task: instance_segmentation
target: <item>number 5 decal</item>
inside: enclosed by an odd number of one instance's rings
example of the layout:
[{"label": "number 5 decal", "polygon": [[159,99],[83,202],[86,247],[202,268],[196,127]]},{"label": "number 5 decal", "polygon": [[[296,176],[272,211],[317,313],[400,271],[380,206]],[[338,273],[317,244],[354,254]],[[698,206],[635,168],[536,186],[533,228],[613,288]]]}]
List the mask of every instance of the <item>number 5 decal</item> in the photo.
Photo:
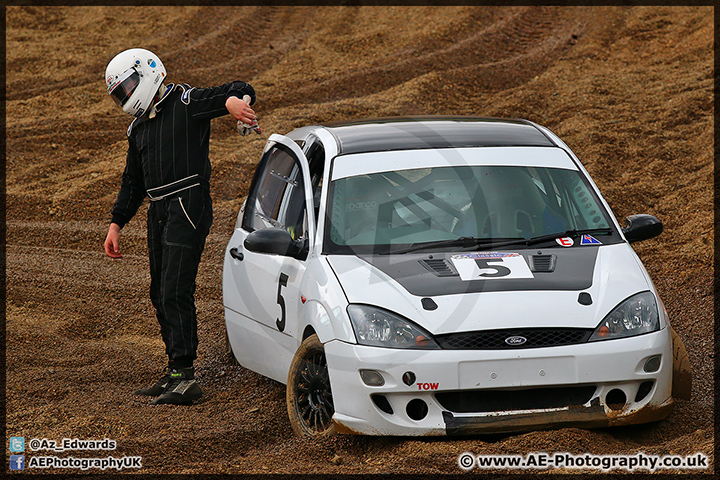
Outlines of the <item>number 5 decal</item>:
[{"label": "number 5 decal", "polygon": [[277,302],[280,306],[281,310],[281,318],[276,320],[276,324],[279,331],[282,332],[284,331],[286,322],[286,308],[284,299],[281,293],[282,286],[286,288],[289,276],[281,272],[280,275],[278,285]]},{"label": "number 5 decal", "polygon": [[475,281],[479,280],[486,281],[527,278],[534,278],[530,269],[523,256],[517,253],[493,252],[482,252],[469,254],[455,255],[450,257],[462,281]]},{"label": "number 5 decal", "polygon": [[505,266],[499,265],[489,265],[490,262],[496,262],[503,263],[503,258],[476,258],[475,261],[478,267],[482,270],[491,269],[496,270],[493,272],[483,272],[478,275],[481,277],[503,277],[511,274],[511,270]]}]

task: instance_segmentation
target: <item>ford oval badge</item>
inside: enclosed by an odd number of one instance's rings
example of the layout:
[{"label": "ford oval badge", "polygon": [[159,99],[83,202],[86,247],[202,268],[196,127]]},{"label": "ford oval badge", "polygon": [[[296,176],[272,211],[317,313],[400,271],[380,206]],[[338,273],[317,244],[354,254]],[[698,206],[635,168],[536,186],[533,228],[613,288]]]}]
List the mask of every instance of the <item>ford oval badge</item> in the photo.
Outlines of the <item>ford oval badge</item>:
[{"label": "ford oval badge", "polygon": [[505,339],[505,343],[512,346],[516,346],[524,344],[528,340],[524,337],[520,336],[512,336]]}]

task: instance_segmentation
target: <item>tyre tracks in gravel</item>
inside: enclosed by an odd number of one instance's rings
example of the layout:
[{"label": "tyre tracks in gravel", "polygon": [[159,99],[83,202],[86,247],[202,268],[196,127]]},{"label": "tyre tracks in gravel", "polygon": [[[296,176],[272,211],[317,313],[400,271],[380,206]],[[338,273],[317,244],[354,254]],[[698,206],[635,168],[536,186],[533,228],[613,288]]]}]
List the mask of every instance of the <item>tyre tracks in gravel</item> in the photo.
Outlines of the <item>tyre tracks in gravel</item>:
[{"label": "tyre tracks in gravel", "polygon": [[[266,105],[271,108],[276,105],[291,105],[301,100],[307,103],[329,102],[339,98],[347,99],[366,96],[388,90],[430,73],[443,80],[437,85],[439,94],[444,83],[460,88],[471,85],[486,91],[511,88],[539,74],[568,49],[584,33],[585,23],[578,18],[577,11],[564,10],[559,13],[557,9],[549,8],[514,7],[500,10],[495,17],[481,11],[470,13],[462,24],[434,34],[430,37],[368,64],[322,81],[299,85],[286,95],[270,99]],[[349,24],[355,20],[353,15],[344,20]]]},{"label": "tyre tracks in gravel", "polygon": [[[150,282],[145,230],[139,225],[130,225],[124,229],[121,245],[124,257],[117,261],[107,257],[101,245],[108,227],[103,223],[75,221],[66,222],[56,221],[35,222],[34,221],[7,221],[6,272],[8,305],[38,310],[45,313],[57,312],[58,316],[66,319],[59,328],[59,332],[78,338],[103,338],[109,334],[138,333],[144,330],[154,330],[154,313],[148,295]],[[211,307],[215,316],[221,313],[221,288],[222,256],[209,259],[206,255],[199,271],[197,293],[198,303],[204,309]],[[222,234],[210,234],[207,242],[208,250],[215,252],[222,251],[227,240]]]}]

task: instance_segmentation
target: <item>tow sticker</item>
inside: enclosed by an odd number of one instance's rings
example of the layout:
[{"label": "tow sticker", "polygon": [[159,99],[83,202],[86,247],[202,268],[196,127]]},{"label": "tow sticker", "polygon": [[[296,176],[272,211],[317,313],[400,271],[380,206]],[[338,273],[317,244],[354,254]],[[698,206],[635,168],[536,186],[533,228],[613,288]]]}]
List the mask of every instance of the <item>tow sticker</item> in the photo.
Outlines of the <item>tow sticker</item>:
[{"label": "tow sticker", "polygon": [[567,237],[563,237],[561,238],[557,238],[556,241],[558,244],[564,247],[569,247],[573,246],[574,242],[573,238]]},{"label": "tow sticker", "polygon": [[418,382],[418,390],[438,390],[439,386],[439,382],[423,383]]},{"label": "tow sticker", "polygon": [[602,243],[590,235],[588,234],[583,234],[581,238],[580,244],[583,245],[599,245]]},{"label": "tow sticker", "polygon": [[462,281],[483,280],[535,278],[530,269],[523,256],[517,253],[483,252],[479,253],[452,255],[451,259]]}]

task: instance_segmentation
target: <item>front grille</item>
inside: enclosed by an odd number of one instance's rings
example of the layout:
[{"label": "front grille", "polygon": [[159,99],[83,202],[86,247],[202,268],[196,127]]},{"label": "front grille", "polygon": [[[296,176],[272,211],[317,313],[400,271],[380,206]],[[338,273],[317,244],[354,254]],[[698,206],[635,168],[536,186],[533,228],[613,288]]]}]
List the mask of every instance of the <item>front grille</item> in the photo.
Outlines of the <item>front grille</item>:
[{"label": "front grille", "polygon": [[543,329],[516,329],[494,330],[445,334],[434,336],[441,348],[447,349],[489,350],[506,349],[524,349],[578,344],[586,342],[592,334],[592,329],[547,328]]},{"label": "front grille", "polygon": [[532,410],[580,406],[589,402],[596,390],[596,386],[592,385],[585,386],[573,386],[538,388],[515,390],[480,390],[445,392],[436,393],[435,398],[445,410],[457,413],[479,413],[503,411]]}]

